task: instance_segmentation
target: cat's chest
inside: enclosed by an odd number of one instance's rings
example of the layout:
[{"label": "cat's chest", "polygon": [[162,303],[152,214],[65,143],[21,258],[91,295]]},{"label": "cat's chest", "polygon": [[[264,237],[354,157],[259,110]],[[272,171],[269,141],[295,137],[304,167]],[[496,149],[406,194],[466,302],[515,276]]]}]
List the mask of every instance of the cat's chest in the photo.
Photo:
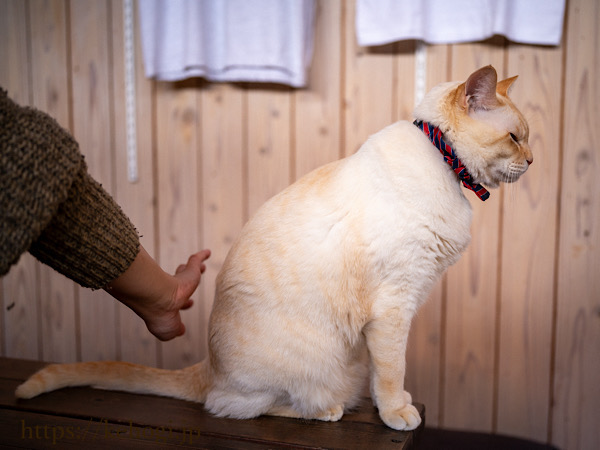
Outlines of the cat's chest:
[{"label": "cat's chest", "polygon": [[470,242],[470,228],[472,216],[470,204],[463,196],[444,201],[434,200],[421,203],[415,199],[404,198],[395,204],[373,201],[369,207],[372,221],[367,234],[373,248],[383,259],[399,266],[414,265],[436,266],[435,270],[444,270],[457,261]]}]

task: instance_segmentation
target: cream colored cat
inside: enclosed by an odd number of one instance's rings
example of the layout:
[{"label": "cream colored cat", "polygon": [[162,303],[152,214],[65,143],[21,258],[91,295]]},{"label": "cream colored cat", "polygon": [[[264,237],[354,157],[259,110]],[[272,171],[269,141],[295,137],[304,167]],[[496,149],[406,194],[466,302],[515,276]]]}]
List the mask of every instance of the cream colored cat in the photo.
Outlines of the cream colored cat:
[{"label": "cream colored cat", "polygon": [[[117,362],[103,362],[51,365],[34,375],[16,390],[17,397],[28,398],[65,386],[92,385],[102,388],[168,396],[204,403],[207,410],[221,417],[248,418],[266,414],[337,422],[357,402],[369,377],[372,398],[384,423],[395,429],[415,429],[421,420],[404,387],[406,345],[411,321],[441,273],[457,260],[470,241],[471,208],[457,175],[420,127],[402,120],[372,135],[356,154],[313,171],[267,202],[247,224],[228,255],[218,278],[215,300],[209,327],[209,358],[184,370],[170,371]],[[451,145],[472,176],[471,182],[496,187],[501,181],[516,181],[532,161],[526,121],[506,95],[516,77],[497,83],[496,71],[489,65],[473,73],[465,83],[446,83],[433,89],[415,111],[416,119]]]}]

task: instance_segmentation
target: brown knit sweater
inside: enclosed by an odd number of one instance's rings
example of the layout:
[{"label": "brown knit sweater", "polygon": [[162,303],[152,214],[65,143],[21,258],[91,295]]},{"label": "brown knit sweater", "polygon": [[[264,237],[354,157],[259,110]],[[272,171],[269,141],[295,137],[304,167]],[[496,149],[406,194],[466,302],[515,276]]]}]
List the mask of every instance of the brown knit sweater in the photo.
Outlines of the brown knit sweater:
[{"label": "brown knit sweater", "polygon": [[75,140],[49,116],[32,108],[20,107],[7,97],[7,93],[0,88],[0,276],[5,275],[23,252],[28,251],[41,261],[85,287],[101,288],[122,274],[131,264],[139,251],[139,238],[133,225],[109,194],[88,174],[86,164]]}]

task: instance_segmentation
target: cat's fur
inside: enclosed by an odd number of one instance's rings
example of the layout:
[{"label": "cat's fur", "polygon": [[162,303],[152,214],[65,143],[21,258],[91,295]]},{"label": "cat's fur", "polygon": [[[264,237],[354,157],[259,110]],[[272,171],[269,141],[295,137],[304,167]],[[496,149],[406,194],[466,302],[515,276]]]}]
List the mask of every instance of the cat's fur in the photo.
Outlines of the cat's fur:
[{"label": "cat's fur", "polygon": [[[228,255],[218,277],[215,300],[209,326],[209,358],[184,370],[170,371],[117,362],[103,362],[51,365],[34,375],[16,390],[17,396],[27,398],[65,386],[90,385],[108,389],[163,395],[204,403],[209,411],[222,417],[249,418],[264,414],[335,421],[356,404],[370,373],[371,395],[383,421],[394,429],[414,429],[421,421],[404,387],[405,353],[411,320],[444,270],[457,261],[470,239],[471,209],[457,178],[424,133],[410,122],[400,121],[372,135],[355,155],[316,169],[267,202],[246,225]],[[502,181],[516,181],[532,161],[526,121],[506,95],[514,78],[497,83],[496,72],[490,65],[473,73],[465,83],[445,83],[433,89],[415,110],[415,118],[438,125],[476,181],[494,188]]]}]

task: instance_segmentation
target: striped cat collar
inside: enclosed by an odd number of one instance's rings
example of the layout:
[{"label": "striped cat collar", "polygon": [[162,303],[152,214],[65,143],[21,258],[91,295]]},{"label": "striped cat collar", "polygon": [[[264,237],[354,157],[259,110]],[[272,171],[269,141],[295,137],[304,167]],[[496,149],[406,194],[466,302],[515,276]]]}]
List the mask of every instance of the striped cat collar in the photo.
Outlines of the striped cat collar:
[{"label": "striped cat collar", "polygon": [[413,124],[422,130],[427,136],[436,148],[440,151],[443,156],[445,161],[449,164],[454,172],[462,182],[465,187],[471,190],[483,201],[487,200],[491,194],[481,185],[474,183],[471,176],[464,165],[457,156],[454,150],[444,141],[442,132],[439,128],[427,122],[414,120]]}]

